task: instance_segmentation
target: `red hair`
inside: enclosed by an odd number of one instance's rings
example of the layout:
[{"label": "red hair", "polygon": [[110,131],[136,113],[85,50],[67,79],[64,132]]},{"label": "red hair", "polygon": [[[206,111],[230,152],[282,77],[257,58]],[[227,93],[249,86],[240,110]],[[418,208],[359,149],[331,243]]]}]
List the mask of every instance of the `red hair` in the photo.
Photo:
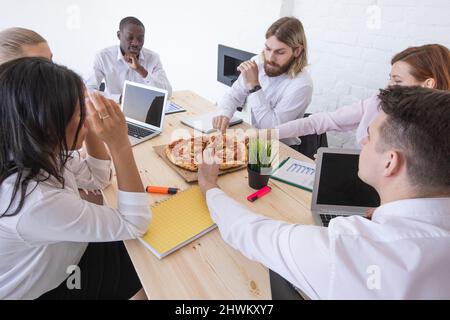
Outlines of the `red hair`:
[{"label": "red hair", "polygon": [[411,68],[411,75],[419,81],[425,81],[430,78],[434,79],[436,83],[435,89],[445,90],[450,91],[450,50],[445,46],[437,44],[430,44],[421,46],[408,48],[393,57],[392,61],[392,65],[399,61],[407,62]]}]

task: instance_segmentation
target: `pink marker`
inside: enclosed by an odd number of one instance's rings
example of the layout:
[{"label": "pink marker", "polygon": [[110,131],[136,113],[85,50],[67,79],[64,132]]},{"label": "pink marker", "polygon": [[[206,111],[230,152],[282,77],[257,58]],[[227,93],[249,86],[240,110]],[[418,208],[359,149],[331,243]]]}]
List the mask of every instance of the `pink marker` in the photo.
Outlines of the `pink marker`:
[{"label": "pink marker", "polygon": [[257,199],[261,198],[271,192],[273,190],[269,187],[267,186],[265,187],[253,194],[249,196],[248,196],[247,200],[251,202],[255,202]]}]

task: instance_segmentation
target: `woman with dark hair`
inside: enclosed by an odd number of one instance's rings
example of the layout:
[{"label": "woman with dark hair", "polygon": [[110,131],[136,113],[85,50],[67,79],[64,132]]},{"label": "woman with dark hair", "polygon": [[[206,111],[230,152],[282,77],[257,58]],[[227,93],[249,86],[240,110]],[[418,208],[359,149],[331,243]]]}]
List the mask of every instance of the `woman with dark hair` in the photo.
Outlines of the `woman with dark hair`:
[{"label": "woman with dark hair", "polygon": [[[146,298],[132,264],[122,243],[117,241],[134,239],[146,233],[151,217],[148,202],[134,159],[128,137],[126,121],[118,105],[96,93],[85,98],[85,88],[80,77],[68,69],[41,58],[23,58],[0,65],[0,186],[0,287],[0,299],[113,299]],[[106,149],[106,143],[115,166],[119,190],[117,210],[89,203],[81,199],[78,189],[84,188],[91,190],[102,189],[110,183],[111,173],[111,160]],[[84,141],[89,156],[82,160],[76,151],[80,149]],[[66,280],[75,269],[75,274]]]},{"label": "woman with dark hair", "polygon": [[[10,28],[0,31],[0,64],[23,57],[41,57],[52,61],[53,54],[45,38],[33,30],[14,27],[16,28]],[[103,204],[103,197],[99,191],[87,192],[87,190],[81,190],[81,198],[97,204]]]},{"label": "woman with dark hair", "polygon": [[[392,60],[392,67],[389,85],[418,86],[443,90],[450,90],[450,50],[444,46],[437,44],[430,44],[417,47],[412,47],[405,50],[394,56]],[[378,115],[380,102],[377,96],[357,102],[351,105],[342,107],[333,112],[322,112],[314,114],[308,118],[300,119],[287,123],[276,128],[279,129],[279,138],[282,139],[293,137],[299,137],[314,134],[322,134],[328,131],[334,131],[343,132],[357,129],[356,136],[358,144],[362,145],[363,140],[367,137],[367,128]]]}]

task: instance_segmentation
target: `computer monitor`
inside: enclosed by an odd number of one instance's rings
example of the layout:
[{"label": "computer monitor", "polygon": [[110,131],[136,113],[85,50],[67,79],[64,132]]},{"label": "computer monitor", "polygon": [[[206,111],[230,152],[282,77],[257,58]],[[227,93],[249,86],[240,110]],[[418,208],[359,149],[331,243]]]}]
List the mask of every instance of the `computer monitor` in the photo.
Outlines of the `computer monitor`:
[{"label": "computer monitor", "polygon": [[256,54],[241,50],[222,45],[219,45],[218,50],[218,70],[217,77],[218,81],[226,85],[231,87],[241,74],[237,69],[242,63],[251,59],[256,56]]}]

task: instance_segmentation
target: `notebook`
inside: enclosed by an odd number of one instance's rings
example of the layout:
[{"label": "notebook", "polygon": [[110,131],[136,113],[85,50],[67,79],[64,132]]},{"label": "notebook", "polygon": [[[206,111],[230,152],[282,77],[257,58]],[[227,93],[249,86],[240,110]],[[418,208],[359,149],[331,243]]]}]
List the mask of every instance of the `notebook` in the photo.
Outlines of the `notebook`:
[{"label": "notebook", "polygon": [[171,198],[156,205],[152,208],[153,218],[148,231],[143,237],[139,239],[148,249],[160,259],[162,259],[167,256],[213,230],[217,227],[212,220],[205,200],[200,188],[196,186],[179,193]]},{"label": "notebook", "polygon": [[[186,118],[181,121],[183,124],[194,129],[203,133],[208,134],[218,131],[213,128],[213,118],[220,115],[219,111],[199,116]],[[240,124],[244,121],[237,117],[233,117],[230,121],[230,127]]]},{"label": "notebook", "polygon": [[178,105],[173,102],[169,102],[166,107],[165,113],[166,115],[170,115],[172,114],[185,112],[188,111],[184,109]]},{"label": "notebook", "polygon": [[280,164],[279,168],[272,174],[271,178],[288,184],[308,191],[312,192],[314,185],[316,169],[316,165],[312,164],[291,158],[288,158]]}]

